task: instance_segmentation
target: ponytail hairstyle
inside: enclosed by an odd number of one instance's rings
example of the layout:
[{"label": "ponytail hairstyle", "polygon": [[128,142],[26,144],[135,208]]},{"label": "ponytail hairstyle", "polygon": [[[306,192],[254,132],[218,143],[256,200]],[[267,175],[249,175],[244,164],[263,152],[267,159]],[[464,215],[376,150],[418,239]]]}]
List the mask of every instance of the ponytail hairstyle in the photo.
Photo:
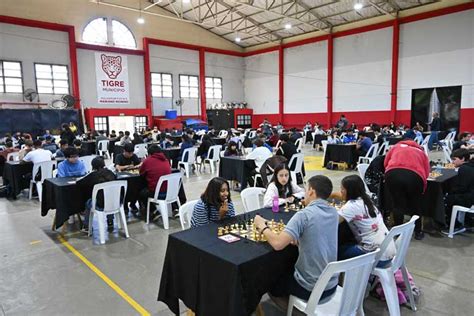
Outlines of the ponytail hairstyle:
[{"label": "ponytail hairstyle", "polygon": [[371,218],[375,218],[377,214],[376,215],[375,207],[372,201],[366,192],[365,186],[363,180],[357,175],[350,175],[342,179],[341,183],[342,187],[346,190],[346,194],[347,200],[355,200],[361,198],[363,201],[368,214]]},{"label": "ponytail hairstyle", "polygon": [[[287,197],[292,195],[293,194],[291,182],[291,179],[290,170],[286,163],[281,163],[276,166],[274,170],[273,176],[270,182],[270,183],[274,183],[278,190],[278,194],[280,198],[287,198]],[[290,176],[289,177],[287,184],[284,186],[279,183],[277,174],[282,170],[287,170]],[[287,189],[288,190],[288,194],[286,194]]]}]

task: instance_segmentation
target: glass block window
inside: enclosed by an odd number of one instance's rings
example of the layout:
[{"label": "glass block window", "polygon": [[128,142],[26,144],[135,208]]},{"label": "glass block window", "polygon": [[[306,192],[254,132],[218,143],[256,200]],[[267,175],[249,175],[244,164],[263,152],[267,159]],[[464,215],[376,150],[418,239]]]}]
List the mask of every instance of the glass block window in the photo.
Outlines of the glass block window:
[{"label": "glass block window", "polygon": [[180,98],[197,99],[199,96],[199,83],[198,76],[186,75],[179,75],[180,91]]},{"label": "glass block window", "polygon": [[151,73],[152,95],[153,97],[172,98],[173,95],[172,90],[172,76],[171,74],[161,73]]},{"label": "glass block window", "polygon": [[104,131],[108,133],[108,118],[106,117],[94,117],[94,129],[97,131]]},{"label": "glass block window", "polygon": [[206,98],[213,99],[222,99],[222,89],[223,91],[222,82],[222,78],[212,77],[206,77],[205,81],[206,93]]},{"label": "glass block window", "polygon": [[135,131],[139,132],[147,128],[148,126],[147,121],[147,117],[145,116],[136,116],[134,119],[134,123]]},{"label": "glass block window", "polygon": [[0,93],[23,93],[23,89],[22,72],[21,62],[3,61],[0,60]]},{"label": "glass block window", "polygon": [[251,125],[251,115],[237,115],[237,127],[250,127]]},{"label": "glass block window", "polygon": [[36,78],[37,92],[41,94],[69,94],[69,83],[68,70],[67,66],[63,65],[45,64],[35,64],[35,74]]}]

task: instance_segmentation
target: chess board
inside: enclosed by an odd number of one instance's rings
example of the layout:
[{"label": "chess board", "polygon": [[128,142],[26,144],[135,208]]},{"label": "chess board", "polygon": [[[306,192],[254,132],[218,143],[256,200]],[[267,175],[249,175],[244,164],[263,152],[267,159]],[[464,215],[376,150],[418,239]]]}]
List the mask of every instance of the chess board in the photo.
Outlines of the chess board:
[{"label": "chess board", "polygon": [[442,176],[442,174],[438,172],[434,171],[429,173],[429,178],[433,179],[437,179],[435,178]]},{"label": "chess board", "polygon": [[[221,227],[218,227],[218,236],[222,236],[227,234],[231,234],[242,238],[256,242],[267,242],[266,237],[258,232],[252,218],[250,220],[232,224]],[[283,231],[286,226],[283,222],[283,219],[277,222],[273,219],[267,222],[268,227],[275,233],[278,234]]]},{"label": "chess board", "polygon": [[127,170],[126,172],[131,174],[138,175],[139,173],[139,169],[130,169],[132,170]]}]

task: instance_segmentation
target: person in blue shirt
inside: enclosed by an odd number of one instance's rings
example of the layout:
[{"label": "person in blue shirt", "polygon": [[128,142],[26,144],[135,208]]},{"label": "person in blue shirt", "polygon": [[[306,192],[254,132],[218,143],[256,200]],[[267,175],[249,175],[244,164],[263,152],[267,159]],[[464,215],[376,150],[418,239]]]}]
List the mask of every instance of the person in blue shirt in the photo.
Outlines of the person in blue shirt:
[{"label": "person in blue shirt", "polygon": [[348,130],[346,135],[343,138],[343,143],[346,144],[350,143],[354,143],[356,142],[356,138],[352,130]]},{"label": "person in blue shirt", "polygon": [[56,153],[57,149],[58,151],[58,147],[53,141],[52,143],[52,138],[51,136],[47,136],[45,139],[45,142],[44,142],[42,147],[43,149],[51,151],[52,154]]},{"label": "person in blue shirt", "polygon": [[184,160],[187,158],[183,156],[185,149],[194,147],[193,143],[190,138],[187,134],[183,134],[182,136],[182,140],[181,147],[178,159],[180,160]]},{"label": "person in blue shirt", "polygon": [[357,151],[359,156],[365,156],[369,150],[372,145],[372,141],[367,135],[365,132],[361,132],[359,141],[356,146]]},{"label": "person in blue shirt", "polygon": [[54,155],[55,155],[55,158],[64,158],[64,152],[67,147],[68,149],[68,141],[64,139],[61,139],[59,143],[60,143],[60,147],[56,152]]},{"label": "person in blue shirt", "polygon": [[194,208],[191,220],[191,227],[197,227],[209,224],[210,222],[214,222],[233,217],[237,214],[235,214],[234,206],[231,200],[228,181],[219,177],[215,177],[209,181],[207,188]]},{"label": "person in blue shirt", "polygon": [[73,147],[69,147],[64,150],[64,155],[66,159],[60,163],[59,162],[57,177],[80,177],[86,175],[86,169],[84,163],[78,159],[79,157],[77,149]]}]

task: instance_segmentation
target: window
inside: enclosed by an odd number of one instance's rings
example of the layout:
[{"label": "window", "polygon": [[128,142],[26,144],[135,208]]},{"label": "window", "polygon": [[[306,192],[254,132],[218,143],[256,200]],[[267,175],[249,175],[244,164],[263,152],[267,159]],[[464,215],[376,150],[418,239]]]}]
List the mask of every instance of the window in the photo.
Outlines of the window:
[{"label": "window", "polygon": [[106,131],[108,134],[108,118],[106,117],[94,117],[94,129],[97,131]]},{"label": "window", "polygon": [[159,73],[152,73],[151,76],[152,92],[152,96],[155,97],[172,98],[172,76],[171,74]]},{"label": "window", "polygon": [[213,77],[206,77],[205,81],[206,93],[206,98],[213,99],[222,99],[222,80],[221,78]]},{"label": "window", "polygon": [[22,73],[21,62],[0,61],[0,93],[23,93],[23,88]]},{"label": "window", "polygon": [[122,23],[114,19],[104,17],[93,20],[86,25],[82,34],[82,40],[85,42],[94,44],[105,45],[128,48],[137,48],[136,42],[132,33],[128,27]]},{"label": "window", "polygon": [[37,92],[41,94],[69,94],[69,83],[68,70],[67,66],[62,65],[42,64],[35,64],[35,72],[36,78]]},{"label": "window", "polygon": [[251,115],[237,115],[237,127],[244,128],[251,127]]},{"label": "window", "polygon": [[199,91],[198,76],[184,75],[179,75],[180,89],[180,97],[183,98],[198,98],[199,96]]},{"label": "window", "polygon": [[135,127],[135,131],[139,132],[142,130],[146,130],[146,129],[148,126],[147,121],[147,117],[145,116],[137,116],[133,119],[135,119],[134,123]]}]

